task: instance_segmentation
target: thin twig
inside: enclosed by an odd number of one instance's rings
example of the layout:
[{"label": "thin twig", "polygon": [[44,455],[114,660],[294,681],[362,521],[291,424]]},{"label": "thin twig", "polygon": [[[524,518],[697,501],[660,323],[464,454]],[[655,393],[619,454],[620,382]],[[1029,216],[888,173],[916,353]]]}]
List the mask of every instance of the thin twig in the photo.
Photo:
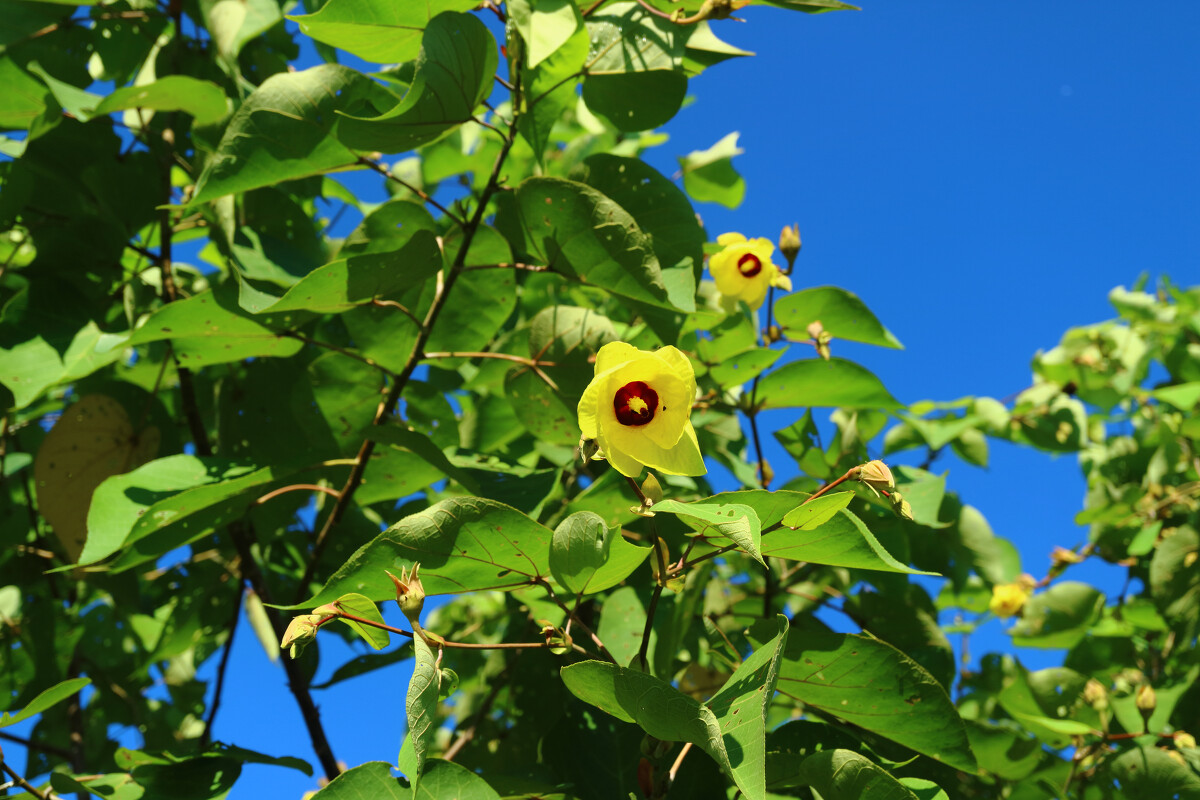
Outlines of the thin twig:
[{"label": "thin twig", "polygon": [[236,593],[233,613],[229,628],[229,634],[219,663],[213,700],[207,717],[201,739],[202,744],[206,746],[210,743],[213,725],[221,702],[227,668],[232,650],[235,634],[240,618],[244,592],[239,579]]},{"label": "thin twig", "polygon": [[466,358],[498,359],[510,361],[532,367],[554,367],[558,365],[554,362],[547,362],[507,353],[479,351],[480,352],[429,352],[424,354],[425,359]]},{"label": "thin twig", "polygon": [[381,174],[386,178],[399,184],[417,196],[424,202],[439,210],[461,228],[465,224],[463,220],[441,204],[430,195],[419,188],[407,182],[382,165],[361,155],[358,159],[358,163]]},{"label": "thin twig", "polygon": [[49,789],[44,792],[39,790],[27,781],[24,777],[13,770],[4,759],[3,749],[0,749],[0,767],[12,780],[14,784],[40,800],[48,800],[58,796],[53,794]]},{"label": "thin twig", "polygon": [[670,782],[674,782],[677,774],[685,758],[692,748],[692,742],[685,742],[680,752],[669,771],[669,776]]},{"label": "thin twig", "polygon": [[[452,288],[462,271],[473,240],[482,222],[491,197],[498,188],[502,169],[515,140],[516,126],[502,146],[473,216],[463,229],[463,238],[454,261],[434,298],[404,367],[396,377],[372,424],[374,426],[384,424],[394,411],[413,373],[425,355],[424,348]],[[312,581],[316,569],[330,532],[346,511],[362,481],[368,463],[376,445],[372,438],[365,438],[356,457],[356,463],[331,510],[315,538],[309,560],[297,590],[297,600],[302,599]]]},{"label": "thin twig", "polygon": [[340,496],[337,490],[330,487],[314,484],[303,483],[305,484],[295,484],[282,487],[267,493],[258,498],[254,501],[253,506],[261,505],[276,497],[286,493],[297,491],[312,491],[324,493],[335,498]]},{"label": "thin twig", "polygon": [[6,740],[23,746],[29,749],[38,750],[56,756],[65,760],[70,759],[70,752],[64,748],[49,744],[34,741],[1,731],[0,732],[0,740]]},{"label": "thin twig", "polygon": [[[315,339],[293,331],[285,331],[278,334],[283,337],[294,339],[299,341],[336,352],[363,363],[388,375],[394,377],[394,373],[374,360],[353,351],[334,344]],[[378,301],[382,303],[388,301]]]}]

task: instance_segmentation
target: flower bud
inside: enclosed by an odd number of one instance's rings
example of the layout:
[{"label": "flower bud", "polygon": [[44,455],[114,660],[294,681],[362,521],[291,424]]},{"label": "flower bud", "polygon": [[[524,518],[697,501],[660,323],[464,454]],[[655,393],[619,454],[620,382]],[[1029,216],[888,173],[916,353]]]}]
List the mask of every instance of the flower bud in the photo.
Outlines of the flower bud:
[{"label": "flower bud", "polygon": [[857,479],[876,492],[882,491],[895,492],[895,481],[889,467],[880,460],[873,460],[861,466]]},{"label": "flower bud", "polygon": [[329,615],[314,614],[298,615],[293,618],[286,629],[280,645],[281,649],[288,649],[290,657],[294,659],[298,657],[308,643],[315,639],[320,625]]},{"label": "flower bud", "polygon": [[915,519],[909,502],[905,500],[900,492],[893,492],[888,496],[892,504],[893,512],[899,517],[908,521],[914,521]]},{"label": "flower bud", "polygon": [[1177,748],[1184,749],[1196,748],[1196,740],[1193,735],[1185,731],[1177,731],[1174,737],[1174,741]]},{"label": "flower bud", "polygon": [[989,603],[989,610],[998,617],[1004,618],[1014,616],[1020,612],[1031,593],[1019,581],[1017,583],[1001,584],[994,586],[992,597]]},{"label": "flower bud", "polygon": [[1156,694],[1149,684],[1144,684],[1139,687],[1136,695],[1135,704],[1143,719],[1148,724],[1150,718],[1156,709],[1157,705],[1157,701]]},{"label": "flower bud", "polygon": [[801,241],[798,228],[798,224],[783,227],[780,236],[778,246],[781,253],[786,259],[788,263],[788,272],[790,273],[793,267],[795,259],[801,248]]},{"label": "flower bud", "polygon": [[1081,563],[1084,558],[1073,550],[1057,546],[1051,552],[1051,558],[1052,566],[1057,567]]},{"label": "flower bud", "polygon": [[425,592],[422,584],[418,576],[419,563],[414,563],[411,573],[402,568],[399,579],[389,571],[385,571],[396,586],[396,600],[401,610],[410,621],[418,620],[423,607]]},{"label": "flower bud", "polygon": [[1108,707],[1108,694],[1104,685],[1099,681],[1093,678],[1088,680],[1084,688],[1082,696],[1085,702],[1093,708],[1097,710],[1102,710]]}]

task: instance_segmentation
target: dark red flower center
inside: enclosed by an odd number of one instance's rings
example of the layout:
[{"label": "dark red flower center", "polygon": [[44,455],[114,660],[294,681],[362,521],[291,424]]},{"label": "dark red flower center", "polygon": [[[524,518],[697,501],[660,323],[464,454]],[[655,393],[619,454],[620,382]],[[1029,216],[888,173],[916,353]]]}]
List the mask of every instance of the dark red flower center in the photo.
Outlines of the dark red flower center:
[{"label": "dark red flower center", "polygon": [[613,402],[614,410],[618,421],[622,424],[628,426],[639,426],[649,423],[654,418],[658,405],[659,400],[657,392],[643,381],[634,381],[624,385],[616,392]]},{"label": "dark red flower center", "polygon": [[762,264],[759,258],[750,252],[740,257],[737,263],[738,269],[741,274],[748,278],[753,277],[760,273],[762,268]]}]

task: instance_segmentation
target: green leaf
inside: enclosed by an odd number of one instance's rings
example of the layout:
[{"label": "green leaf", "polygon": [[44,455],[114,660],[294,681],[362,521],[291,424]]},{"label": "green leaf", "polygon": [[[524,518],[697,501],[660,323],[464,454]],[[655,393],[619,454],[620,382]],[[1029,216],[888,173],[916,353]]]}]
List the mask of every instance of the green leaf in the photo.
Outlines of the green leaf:
[{"label": "green leaf", "polygon": [[1200,776],[1186,764],[1175,761],[1168,752],[1153,746],[1133,747],[1105,763],[1105,773],[1118,781],[1126,798],[1178,798],[1182,800],[1197,800],[1200,796]]},{"label": "green leaf", "polygon": [[230,65],[236,67],[235,60],[246,44],[282,20],[281,6],[272,0],[199,0],[201,15],[219,55]]},{"label": "green leaf", "polygon": [[736,543],[741,550],[765,566],[760,549],[761,541],[761,523],[755,510],[747,505],[704,503],[682,503],[672,500],[664,500],[655,504],[651,510],[655,513],[672,513],[682,518],[685,523],[715,546],[720,547],[726,542]]},{"label": "green leaf", "polygon": [[589,43],[586,29],[580,28],[537,66],[526,70],[523,76],[526,87],[524,94],[527,101],[525,112],[518,117],[518,129],[531,146],[539,163],[543,163],[548,149],[551,145],[551,134],[555,126],[566,113],[575,109],[578,101],[576,88],[588,51]]},{"label": "green leaf", "polygon": [[831,520],[839,511],[847,507],[856,495],[851,491],[823,495],[802,505],[787,513],[781,523],[789,528],[808,531],[812,530]]},{"label": "green leaf", "polygon": [[48,388],[59,380],[63,372],[63,365],[59,352],[39,335],[15,345],[10,349],[0,348],[0,382],[12,392],[14,399],[13,409],[21,409],[34,402]]},{"label": "green leaf", "polygon": [[345,145],[355,149],[399,153],[436,140],[457,126],[472,119],[475,110],[491,91],[497,66],[497,53],[494,39],[482,22],[470,14],[443,12],[430,20],[425,30],[411,88],[402,101],[381,115],[369,117],[340,110],[345,115],[338,127],[338,136]]},{"label": "green leaf", "polygon": [[582,16],[571,0],[509,0],[506,7],[509,17],[524,41],[527,67],[533,68],[552,55],[583,26]]},{"label": "green leaf", "polygon": [[209,125],[220,121],[227,114],[228,104],[223,90],[217,84],[183,75],[171,75],[148,84],[117,89],[101,101],[92,112],[93,117],[136,108],[165,111],[183,111],[193,116],[196,125]]},{"label": "green leaf", "polygon": [[154,460],[130,472],[108,478],[96,489],[88,515],[88,539],[80,558],[80,564],[93,563],[108,557],[123,547],[139,543],[136,560],[131,556],[126,561],[136,563],[183,544],[177,537],[199,537],[221,522],[239,518],[252,498],[238,496],[262,487],[292,470],[268,467],[259,469],[252,465],[225,458],[192,456],[180,454]]},{"label": "green leaf", "polygon": [[[619,665],[626,666],[631,664],[639,650],[646,622],[646,610],[634,586],[625,586],[615,590],[605,598],[600,611],[600,622],[596,633]],[[656,634],[651,630],[651,648]]]},{"label": "green leaf", "polygon": [[92,110],[102,100],[99,96],[83,90],[71,84],[56,79],[44,69],[35,61],[31,61],[25,66],[29,71],[41,78],[50,90],[62,110],[83,122],[87,121],[93,117]]},{"label": "green leaf", "polygon": [[588,75],[617,74],[658,70],[674,70],[681,67],[686,41],[691,32],[691,26],[681,26],[655,15],[634,1],[607,2],[594,11],[586,20],[590,44],[587,65]]},{"label": "green leaf", "polygon": [[982,769],[1003,779],[1019,781],[1027,777],[1037,768],[1042,756],[1042,745],[1036,738],[1001,727],[968,720],[967,729],[972,749]]},{"label": "green leaf", "polygon": [[478,494],[478,484],[470,473],[452,463],[441,449],[427,436],[418,431],[387,425],[374,425],[367,431],[367,438],[414,454],[446,476],[452,478],[472,494]]},{"label": "green leaf", "polygon": [[1156,389],[1150,395],[1156,399],[1174,406],[1185,412],[1194,410],[1200,399],[1200,380]]},{"label": "green leaf", "polygon": [[368,762],[343,772],[313,796],[313,800],[363,800],[367,798],[374,800],[412,800],[413,795],[410,789],[401,783],[400,779],[392,775],[392,766],[383,762]]},{"label": "green leaf", "polygon": [[420,52],[423,32],[434,13],[442,11],[468,11],[478,4],[473,0],[440,0],[436,3],[398,3],[387,0],[330,0],[315,13],[287,17],[298,24],[300,31],[316,40],[351,53],[365,60],[380,63],[406,62],[416,59]]},{"label": "green leaf", "polygon": [[420,635],[413,637],[412,644],[415,659],[413,672],[409,684],[406,705],[406,714],[408,726],[408,736],[412,743],[415,762],[415,767],[409,775],[412,789],[416,793],[429,750],[432,746],[437,729],[436,725],[440,683],[436,655]]},{"label": "green leaf", "polygon": [[996,697],[1003,709],[1019,721],[1023,727],[1041,739],[1043,743],[1057,749],[1068,746],[1074,737],[1101,728],[1105,725],[1097,711],[1085,702],[1082,695],[1088,680],[1087,676],[1067,668],[1052,668],[1031,672],[1016,664]]},{"label": "green leaf", "polygon": [[569,691],[580,699],[625,722],[635,723],[651,736],[665,741],[690,742],[707,752],[727,773],[731,772],[730,761],[718,720],[712,710],[661,680],[645,673],[603,662],[589,660],[563,667],[560,672],[563,681]]},{"label": "green leaf", "polygon": [[825,713],[842,719],[961,770],[975,772],[975,764],[964,725],[944,689],[931,675],[899,650],[883,642],[866,636],[806,631],[803,636],[794,636],[788,642],[780,674],[778,689]]},{"label": "green leaf", "polygon": [[163,306],[153,313],[132,335],[125,344],[129,346],[171,339],[174,354],[183,367],[197,367],[266,356],[288,357],[302,350],[303,342],[279,334],[309,319],[307,312],[284,312],[278,315],[253,316],[241,307],[236,296],[236,286],[228,282],[212,290]]},{"label": "green leaf", "polygon": [[819,792],[823,800],[917,800],[916,796],[888,772],[856,752],[841,748],[814,754],[805,759],[800,768],[799,775],[799,784],[810,786]]},{"label": "green leaf", "polygon": [[819,320],[823,328],[836,338],[893,348],[902,348],[901,344],[891,332],[886,329],[854,293],[832,286],[825,286],[802,290],[785,296],[775,303],[776,320],[785,329],[806,337],[808,324]]},{"label": "green leaf", "polygon": [[786,351],[755,347],[732,355],[719,364],[712,365],[709,370],[709,377],[724,389],[745,385],[774,364]]},{"label": "green leaf", "polygon": [[570,515],[555,528],[551,544],[549,567],[555,581],[575,595],[595,594],[617,585],[632,573],[649,555],[653,548],[636,546],[626,541],[620,532],[619,526],[609,527],[601,516],[589,511],[582,511]]},{"label": "green leaf", "polygon": [[525,229],[536,252],[552,268],[588,284],[596,285],[613,293],[659,307],[694,312],[694,298],[689,296],[671,296],[650,239],[639,227],[631,215],[605,195],[582,183],[549,177],[535,177],[525,180],[517,190],[517,199]]},{"label": "green leaf", "polygon": [[1090,585],[1074,581],[1061,581],[1027,599],[1020,619],[1009,631],[1016,646],[1047,648],[1069,648],[1078,643],[1086,634],[1089,627],[1099,618],[1105,603],[1104,595]]},{"label": "green leaf", "polygon": [[394,598],[395,587],[384,572],[421,564],[421,578],[427,595],[444,594],[528,586],[533,579],[549,575],[548,560],[552,533],[516,509],[495,501],[477,497],[454,497],[442,501],[425,510],[402,519],[359,550],[329,578],[324,588],[312,599],[293,608],[309,608],[328,602],[353,589],[378,602]]},{"label": "green leaf", "polygon": [[575,409],[569,406],[560,395],[548,386],[545,381],[528,366],[510,372],[505,381],[504,390],[519,421],[529,433],[544,441],[565,446],[575,445],[579,439],[580,433]]},{"label": "green leaf", "polygon": [[583,82],[582,97],[589,110],[604,117],[622,132],[634,132],[650,130],[666,124],[679,112],[687,93],[688,79],[682,72],[655,70],[610,74],[591,74]]},{"label": "green leaf", "polygon": [[[436,321],[425,350],[429,352],[475,351],[486,349],[517,306],[516,269],[471,269],[461,274],[453,285],[453,301],[444,306]],[[482,225],[477,231],[464,262],[464,267],[481,267],[512,262],[512,252],[507,240],[494,228]],[[451,232],[443,240],[446,265],[454,263],[461,245],[461,233]]]},{"label": "green leaf", "polygon": [[759,0],[766,4],[806,13],[815,14],[838,10],[862,10],[858,7],[838,0]]},{"label": "green leaf", "polygon": [[341,313],[358,306],[385,299],[418,285],[435,275],[443,264],[435,233],[421,230],[415,232],[401,248],[393,252],[353,255],[318,268],[300,280],[281,297],[268,304],[240,304],[254,314],[306,311],[330,314]]},{"label": "green leaf", "polygon": [[746,188],[744,180],[732,166],[732,158],[745,152],[736,145],[739,133],[735,132],[724,137],[705,151],[694,151],[679,159],[684,189],[691,198],[699,202],[715,202],[730,208],[736,208],[741,204]]},{"label": "green leaf", "polygon": [[[341,119],[337,112],[356,113],[393,106],[397,98],[362,74],[339,65],[323,65],[297,72],[283,72],[267,78],[242,104],[231,118],[216,151],[201,174],[190,206],[194,207],[220,197],[353,165],[358,156],[336,138],[335,131]],[[231,4],[239,0],[220,0]]]},{"label": "green leaf", "polygon": [[8,727],[23,721],[42,712],[74,695],[84,687],[91,684],[91,680],[87,678],[73,678],[58,683],[37,695],[19,712],[12,714],[5,712],[0,716],[0,728]]},{"label": "green leaf", "polygon": [[859,518],[847,510],[839,510],[829,519],[813,528],[785,529],[774,531],[763,540],[762,555],[826,565],[908,574],[937,575],[908,567],[891,556]]},{"label": "green leaf", "polygon": [[1165,618],[1190,636],[1194,636],[1200,616],[1200,575],[1193,566],[1196,555],[1200,548],[1200,536],[1192,526],[1181,525],[1155,548],[1149,567],[1149,586],[1156,605]]},{"label": "green leaf", "polygon": [[466,768],[455,763],[438,759],[427,761],[426,769],[422,776],[421,789],[418,793],[414,787],[413,800],[497,800],[501,800],[500,795],[480,777]]},{"label": "green leaf", "polygon": [[286,756],[276,757],[221,742],[214,742],[205,754],[225,757],[245,763],[278,766],[296,770],[310,777],[314,774],[312,767],[308,762],[296,757]]},{"label": "green leaf", "polygon": [[132,768],[131,773],[138,784],[146,789],[146,797],[169,797],[175,800],[218,800],[227,796],[240,774],[243,765],[234,759],[222,757],[198,757],[175,762],[142,763]]},{"label": "green leaf", "polygon": [[773,699],[781,661],[788,635],[789,625],[786,617],[776,616],[777,632],[775,637],[758,648],[745,659],[725,684],[707,703],[717,718],[729,758],[733,780],[747,799],[766,798],[766,737],[767,713]]},{"label": "green leaf", "polygon": [[[358,593],[347,593],[332,603],[338,610],[356,617],[381,624],[385,623],[375,602]],[[390,640],[390,633],[380,628],[364,624],[353,619],[339,618],[344,622],[375,650],[380,650],[387,646]]]},{"label": "green leaf", "polygon": [[31,76],[10,57],[0,57],[0,86],[4,86],[4,91],[0,93],[0,129],[14,130],[29,130],[55,103],[51,94],[44,84]]},{"label": "green leaf", "polygon": [[785,364],[760,382],[758,397],[764,408],[780,408],[826,406],[848,408],[893,409],[903,407],[886,389],[876,376],[860,365],[837,358],[828,360],[816,359],[798,360]]},{"label": "green leaf", "polygon": [[623,157],[606,153],[598,153],[590,156],[572,171],[570,177],[592,187],[615,202],[632,216],[641,230],[650,237],[655,254],[664,270],[675,268],[695,268],[703,263],[704,232],[686,195],[667,177],[640,159]]}]

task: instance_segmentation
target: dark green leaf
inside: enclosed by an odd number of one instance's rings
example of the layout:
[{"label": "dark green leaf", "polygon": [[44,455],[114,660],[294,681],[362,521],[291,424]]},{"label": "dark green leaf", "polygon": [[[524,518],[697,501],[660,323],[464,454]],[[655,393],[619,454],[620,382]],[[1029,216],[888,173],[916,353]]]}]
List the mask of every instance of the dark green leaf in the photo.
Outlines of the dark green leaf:
[{"label": "dark green leaf", "polygon": [[481,21],[469,14],[446,11],[431,19],[425,29],[412,86],[402,101],[381,115],[367,116],[346,109],[338,128],[338,137],[346,146],[359,150],[374,150],[392,153],[404,152],[437,139],[473,117],[475,110],[491,91],[497,64],[496,46],[493,38]]},{"label": "dark green leaf", "polygon": [[430,647],[421,636],[415,636],[412,641],[415,663],[407,694],[406,709],[408,736],[412,743],[415,761],[413,771],[409,774],[413,792],[417,791],[422,772],[437,729],[436,724],[439,693],[439,680],[437,658]]},{"label": "dark green leaf", "polygon": [[837,749],[811,755],[801,764],[798,783],[816,788],[823,800],[917,800],[916,796],[884,769],[857,753],[849,750]]},{"label": "dark green leaf", "polygon": [[343,772],[313,796],[313,800],[364,800],[368,797],[372,800],[412,800],[412,791],[392,774],[393,769],[389,764],[382,762],[368,762]]},{"label": "dark green leaf", "polygon": [[444,500],[423,511],[404,518],[355,553],[329,580],[316,596],[295,608],[308,608],[332,601],[348,590],[357,590],[376,602],[394,598],[395,587],[385,573],[421,563],[421,578],[427,595],[510,588],[528,585],[535,577],[547,577],[551,532],[515,509],[495,501],[476,497],[459,497]]},{"label": "dark green leaf", "polygon": [[336,112],[361,113],[366,108],[386,108],[395,103],[396,98],[362,74],[339,65],[323,65],[297,72],[287,72],[271,76],[245,100],[230,120],[217,150],[199,179],[191,205],[198,205],[228,194],[242,192],[351,165],[357,161],[357,155],[334,136],[340,118]]},{"label": "dark green leaf", "polygon": [[652,548],[640,547],[625,541],[618,527],[609,527],[600,516],[592,512],[585,511],[571,514],[556,527],[552,538],[549,566],[555,580],[570,592],[579,595],[596,593],[615,586],[627,577],[646,559]]},{"label": "dark green leaf", "polygon": [[607,119],[619,130],[625,132],[645,131],[665,125],[677,114],[686,96],[688,83],[687,78],[682,72],[658,70],[610,74],[591,74],[584,80],[582,96],[589,109]]},{"label": "dark green leaf", "polygon": [[547,177],[527,179],[516,192],[526,232],[539,256],[555,270],[623,296],[659,307],[695,311],[693,296],[672,296],[649,238],[626,211],[605,195],[582,183]]},{"label": "dark green leaf", "polygon": [[974,772],[975,764],[963,723],[945,691],[936,680],[912,660],[892,646],[866,636],[811,631],[791,637],[786,648],[778,689],[821,711],[866,729],[959,769]]}]

